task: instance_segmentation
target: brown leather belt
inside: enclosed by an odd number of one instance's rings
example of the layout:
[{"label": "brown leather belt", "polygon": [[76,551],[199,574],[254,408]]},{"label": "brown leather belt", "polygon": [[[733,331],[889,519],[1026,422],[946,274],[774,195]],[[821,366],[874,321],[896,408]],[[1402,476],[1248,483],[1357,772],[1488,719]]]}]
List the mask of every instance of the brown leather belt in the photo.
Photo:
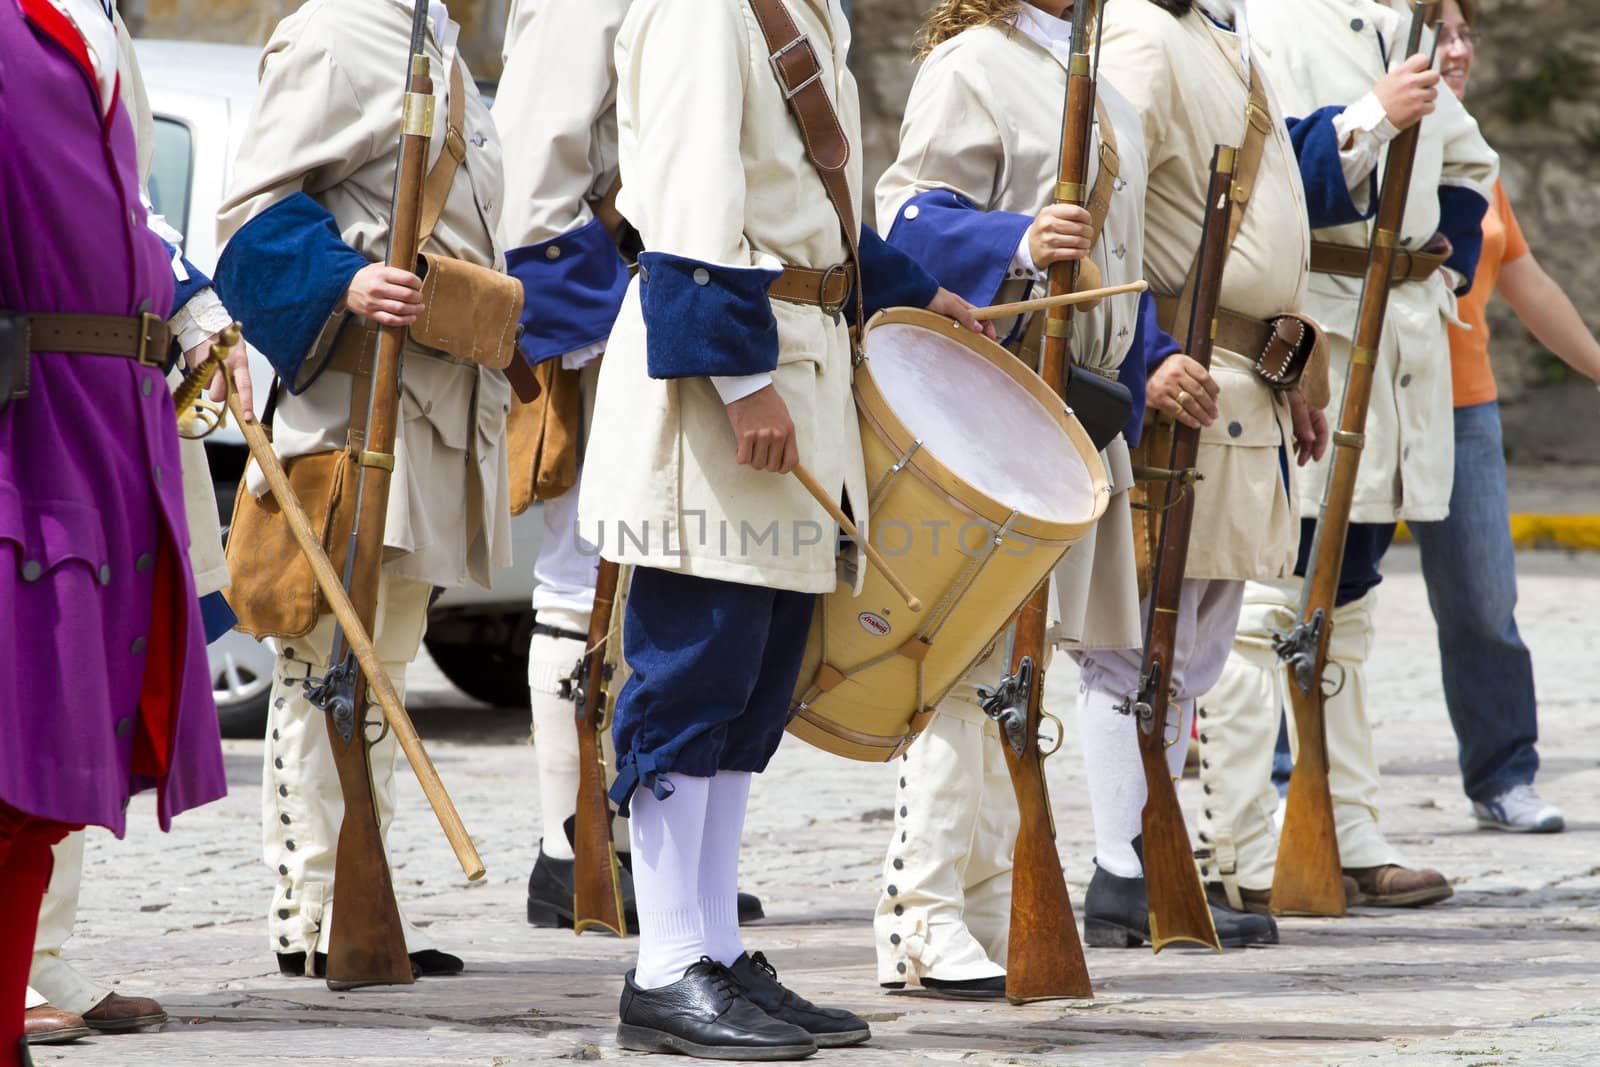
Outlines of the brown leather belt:
[{"label": "brown leather belt", "polygon": [[83,354],[124,357],[134,359],[142,365],[164,371],[168,366],[172,335],[165,321],[155,315],[123,316],[84,314],[34,313],[26,316],[28,336],[27,349],[32,352]]},{"label": "brown leather belt", "polygon": [[836,314],[843,309],[855,286],[856,272],[853,264],[840,264],[823,270],[785,265],[782,275],[768,288],[769,297],[787,302],[819,307],[830,314]]},{"label": "brown leather belt", "polygon": [[[1365,277],[1370,250],[1363,246],[1351,246],[1313,240],[1311,244],[1310,269],[1315,273],[1352,277]],[[1395,248],[1390,282],[1424,281],[1433,275],[1445,262],[1446,255]]]},{"label": "brown leather belt", "polygon": [[[1214,342],[1217,346],[1254,360],[1265,351],[1273,331],[1272,323],[1220,307],[1216,312]],[[1178,297],[1156,296],[1157,320],[1164,329],[1182,344],[1185,340],[1177,332],[1184,325],[1174,322],[1179,302]]]}]

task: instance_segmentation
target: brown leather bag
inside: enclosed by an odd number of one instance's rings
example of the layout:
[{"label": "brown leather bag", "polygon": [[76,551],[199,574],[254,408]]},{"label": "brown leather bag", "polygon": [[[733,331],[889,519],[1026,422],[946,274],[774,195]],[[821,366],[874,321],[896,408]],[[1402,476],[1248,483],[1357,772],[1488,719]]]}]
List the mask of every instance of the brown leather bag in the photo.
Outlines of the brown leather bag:
[{"label": "brown leather bag", "polygon": [[[239,621],[235,628],[254,637],[297,638],[311,632],[320,616],[330,610],[273,494],[257,499],[241,479],[227,539],[226,556],[232,580],[227,598]],[[288,479],[336,570],[342,570],[347,553],[351,524],[355,516],[354,493],[358,469],[347,450],[297,456],[285,462]]]},{"label": "brown leather bag", "polygon": [[514,398],[507,420],[511,507],[512,515],[521,515],[533,502],[551,500],[569,491],[577,481],[582,409],[579,384],[581,371],[563,368],[560,357],[543,361],[532,370],[541,388],[538,398],[528,404]]}]

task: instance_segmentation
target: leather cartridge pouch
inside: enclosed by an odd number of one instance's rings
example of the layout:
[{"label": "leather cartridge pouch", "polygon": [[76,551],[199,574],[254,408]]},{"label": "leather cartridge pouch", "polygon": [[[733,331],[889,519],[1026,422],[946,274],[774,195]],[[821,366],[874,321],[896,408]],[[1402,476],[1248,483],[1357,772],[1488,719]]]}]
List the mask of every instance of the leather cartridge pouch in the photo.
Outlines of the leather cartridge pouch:
[{"label": "leather cartridge pouch", "polygon": [[1329,399],[1327,343],[1318,324],[1306,316],[1290,312],[1269,319],[1270,330],[1263,350],[1256,355],[1254,366],[1255,372],[1275,390],[1285,391],[1298,387],[1310,405],[1320,408],[1325,407]]},{"label": "leather cartridge pouch", "polygon": [[424,281],[421,294],[426,310],[408,330],[413,341],[443,352],[453,359],[476,364],[504,371],[516,354],[524,296],[523,286],[516,278],[483,266],[435,254],[422,253],[419,268]]},{"label": "leather cartridge pouch", "polygon": [[580,371],[564,368],[561,357],[546,359],[531,370],[540,385],[539,396],[529,404],[514,400],[507,420],[511,514],[521,515],[533,502],[554,499],[569,491],[577,481],[580,431],[582,422]]}]

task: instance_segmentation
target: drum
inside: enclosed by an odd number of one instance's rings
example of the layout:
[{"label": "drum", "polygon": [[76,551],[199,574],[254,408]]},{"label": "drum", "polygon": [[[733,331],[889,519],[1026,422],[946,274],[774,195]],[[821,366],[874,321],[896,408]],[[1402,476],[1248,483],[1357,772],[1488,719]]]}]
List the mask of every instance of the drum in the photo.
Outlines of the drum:
[{"label": "drum", "polygon": [[874,568],[867,567],[857,597],[846,575],[833,593],[819,597],[788,726],[790,732],[827,751],[852,759],[886,762],[901,753],[925,726],[939,700],[981,657],[1032,592],[1103,513],[1111,494],[1110,478],[1086,433],[1044,381],[997,344],[930,312],[902,307],[875,315],[864,338],[865,358],[855,371],[854,386],[869,490],[869,537],[924,605],[913,613]]}]

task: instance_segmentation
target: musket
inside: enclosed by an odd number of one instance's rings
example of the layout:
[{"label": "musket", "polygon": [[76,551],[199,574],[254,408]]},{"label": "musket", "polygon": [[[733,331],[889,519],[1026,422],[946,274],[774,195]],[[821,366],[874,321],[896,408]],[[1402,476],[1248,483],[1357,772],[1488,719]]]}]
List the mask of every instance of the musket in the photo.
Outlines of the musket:
[{"label": "musket", "polygon": [[[318,586],[343,631],[363,674],[421,787],[468,881],[478,881],[485,875],[485,866],[412,722],[397,689],[384,667],[344,588],[341,579],[295,493],[264,429],[242,410],[237,394],[229,389],[225,400],[226,410],[232,412],[247,445],[311,570]],[[224,331],[205,364],[185,378],[184,386],[193,385],[192,402],[240,338],[238,323]]]},{"label": "musket", "polygon": [[612,832],[612,812],[606,790],[602,735],[608,727],[610,665],[606,662],[620,569],[617,563],[602,559],[599,565],[585,651],[574,670],[573,696],[578,743],[579,780],[574,829],[574,933],[581,934],[588,926],[599,926],[623,938],[628,934],[618,863]]},{"label": "musket", "polygon": [[[1019,611],[1011,635],[1007,674],[995,691],[982,693],[986,712],[1001,724],[1003,750],[1019,810],[1019,827],[1015,846],[1005,994],[1012,1003],[1061,998],[1092,998],[1093,992],[1057,847],[1040,742],[1049,587],[1048,576]],[[1088,200],[1087,175],[1096,83],[1086,48],[1086,26],[1099,22],[1097,2],[1079,4],[1073,20],[1055,203],[1081,206]],[[1039,374],[1065,401],[1071,304],[1056,302],[1047,308]],[[1048,296],[1058,298],[1075,290],[1078,272],[1077,260],[1062,260],[1050,266]]]},{"label": "musket", "polygon": [[[1156,953],[1171,942],[1193,942],[1222,951],[1198,871],[1167,758],[1167,727],[1180,605],[1195,506],[1193,479],[1186,476],[1196,466],[1201,430],[1181,424],[1175,425],[1166,469],[1179,475],[1166,481],[1160,510],[1161,525],[1152,578],[1139,689],[1119,710],[1134,715],[1147,793],[1141,817],[1141,855],[1145,878],[1151,946]],[[1184,352],[1208,370],[1212,359],[1214,323],[1227,256],[1236,148],[1219,144],[1214,148]]]},{"label": "musket", "polygon": [[[1361,454],[1375,362],[1380,347],[1396,247],[1402,227],[1421,122],[1401,132],[1389,146],[1359,305],[1338,429],[1332,434],[1333,454],[1318,517],[1296,626],[1289,633],[1276,635],[1274,644],[1287,672],[1298,750],[1290,782],[1271,894],[1271,909],[1278,914],[1341,916],[1347,911],[1329,778],[1324,685],[1335,603]],[[1414,5],[1406,56],[1418,53],[1424,26],[1431,21],[1437,4],[1431,0]]]},{"label": "musket", "polygon": [[[375,805],[366,728],[367,682],[342,626],[336,627],[328,674],[319,679],[307,679],[307,698],[327,713],[327,729],[345,805],[335,858],[335,885],[345,906],[334,909],[327,968],[327,984],[335,990],[382,984],[410,984],[412,973]],[[347,447],[356,470],[355,509],[342,581],[365,632],[371,633],[375,621],[398,417],[405,328],[384,326],[376,331],[365,430],[359,434],[352,428]],[[425,52],[428,5],[414,4],[397,165],[391,201],[386,262],[391,267],[415,272],[424,175],[433,126],[434,104],[431,64]]]}]

